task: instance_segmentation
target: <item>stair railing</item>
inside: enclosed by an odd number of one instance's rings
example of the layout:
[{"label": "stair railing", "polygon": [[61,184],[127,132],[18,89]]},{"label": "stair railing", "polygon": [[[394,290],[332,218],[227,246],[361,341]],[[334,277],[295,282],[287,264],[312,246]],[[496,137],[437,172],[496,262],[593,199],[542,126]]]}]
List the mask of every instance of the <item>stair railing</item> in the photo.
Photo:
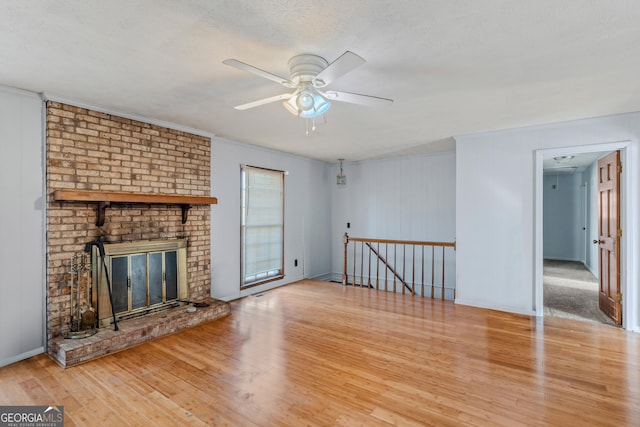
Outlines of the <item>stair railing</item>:
[{"label": "stair railing", "polygon": [[351,285],[393,292],[409,293],[413,295],[436,297],[436,290],[441,299],[445,299],[447,289],[451,290],[455,299],[455,242],[396,240],[350,237],[346,232],[343,237],[344,249],[344,262],[342,280],[342,285]]}]

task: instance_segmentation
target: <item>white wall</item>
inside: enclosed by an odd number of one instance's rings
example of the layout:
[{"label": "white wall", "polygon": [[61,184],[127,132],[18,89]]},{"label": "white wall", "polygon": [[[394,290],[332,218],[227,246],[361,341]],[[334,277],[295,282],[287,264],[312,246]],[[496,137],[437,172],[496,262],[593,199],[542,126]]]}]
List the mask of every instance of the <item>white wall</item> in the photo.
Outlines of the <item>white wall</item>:
[{"label": "white wall", "polygon": [[[215,137],[212,142],[212,195],[218,198],[218,204],[212,206],[211,234],[212,248],[212,284],[211,295],[217,299],[230,300],[256,293],[302,279],[328,275],[330,271],[330,238],[329,234],[331,205],[329,186],[328,164],[258,147],[238,143]],[[240,291],[240,164],[288,171],[285,177],[285,279]],[[298,267],[294,266],[294,259],[298,259]]]},{"label": "white wall", "polygon": [[[399,158],[344,163],[344,173],[347,177],[347,186],[336,186],[336,176],[339,172],[339,165],[334,164],[330,174],[332,209],[331,217],[332,279],[340,280],[343,268],[343,236],[345,232],[354,237],[390,239],[441,241],[454,242],[456,238],[455,209],[455,152],[445,152],[441,153]],[[451,271],[446,273],[453,283],[455,279],[455,266],[451,258]],[[348,230],[347,223],[351,226]]]},{"label": "white wall", "polygon": [[43,352],[45,345],[44,327],[45,323],[44,244],[44,161],[42,131],[42,112],[43,104],[38,95],[0,87],[0,194],[1,206],[0,225],[0,269],[0,366]]},{"label": "white wall", "polygon": [[623,173],[622,196],[625,200],[622,213],[623,245],[622,249],[623,313],[626,328],[638,330],[638,310],[639,302],[638,281],[638,206],[640,198],[638,180],[640,125],[640,113],[622,115],[456,137],[456,169],[457,303],[530,314],[542,315],[541,272],[542,248],[542,209],[535,201],[542,198],[542,158],[575,152],[605,151],[623,147]]},{"label": "white wall", "polygon": [[543,176],[543,255],[545,259],[585,262],[585,247],[586,231],[584,203],[586,203],[581,171],[570,174],[555,174],[551,172]]}]

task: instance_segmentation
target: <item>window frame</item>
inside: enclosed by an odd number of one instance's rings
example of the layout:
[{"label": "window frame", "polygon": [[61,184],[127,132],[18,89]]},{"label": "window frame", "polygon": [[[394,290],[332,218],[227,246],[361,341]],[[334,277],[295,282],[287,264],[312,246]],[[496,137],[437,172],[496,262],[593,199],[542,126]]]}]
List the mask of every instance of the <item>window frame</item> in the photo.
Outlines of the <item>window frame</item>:
[{"label": "window frame", "polygon": [[[285,211],[284,207],[285,199],[285,171],[256,166],[240,164],[240,169],[240,266],[240,290],[244,290],[253,287],[274,281],[283,279],[285,276],[284,272],[285,270],[284,247],[285,243]],[[271,270],[267,271],[265,276],[250,281],[246,281],[247,276],[245,272],[245,248],[246,244],[245,239],[246,222],[245,207],[249,202],[247,198],[250,193],[246,192],[246,170],[261,171],[271,174],[275,173],[280,175],[281,185],[280,190],[281,198],[280,202],[281,216],[281,222],[280,226],[281,230],[280,241],[281,250],[280,257],[280,268],[273,274],[269,274]]]}]

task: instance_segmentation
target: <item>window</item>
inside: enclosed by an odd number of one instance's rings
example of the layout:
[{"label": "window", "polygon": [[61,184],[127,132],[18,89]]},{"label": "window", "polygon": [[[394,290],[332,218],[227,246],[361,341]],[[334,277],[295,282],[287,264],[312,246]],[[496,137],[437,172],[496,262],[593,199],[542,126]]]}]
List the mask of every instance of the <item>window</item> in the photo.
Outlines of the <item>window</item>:
[{"label": "window", "polygon": [[241,168],[241,289],[284,277],[284,172],[244,165]]}]

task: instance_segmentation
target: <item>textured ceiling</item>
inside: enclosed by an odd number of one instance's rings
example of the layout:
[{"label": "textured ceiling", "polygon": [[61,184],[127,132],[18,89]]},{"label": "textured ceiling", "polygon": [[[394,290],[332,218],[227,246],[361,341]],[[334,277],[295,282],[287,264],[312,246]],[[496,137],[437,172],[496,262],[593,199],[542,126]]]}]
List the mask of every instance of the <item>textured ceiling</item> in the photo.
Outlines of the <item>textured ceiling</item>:
[{"label": "textured ceiling", "polygon": [[[5,0],[0,3],[0,83],[117,111],[158,119],[206,131],[231,140],[268,147],[330,162],[340,158],[355,160],[452,148],[452,135],[635,111],[640,111],[640,4],[637,0],[544,0],[528,1],[472,0],[404,1],[342,0],[338,1],[248,0],[85,0]],[[305,121],[289,114],[279,102],[240,112],[232,106],[287,92],[278,84],[222,64],[223,59],[234,58],[271,72],[288,77],[287,59],[299,53],[316,53],[331,62],[348,49],[367,59],[366,63],[334,82],[329,88],[395,99],[393,106],[381,109],[334,102],[323,123],[309,137],[305,137]]]}]

